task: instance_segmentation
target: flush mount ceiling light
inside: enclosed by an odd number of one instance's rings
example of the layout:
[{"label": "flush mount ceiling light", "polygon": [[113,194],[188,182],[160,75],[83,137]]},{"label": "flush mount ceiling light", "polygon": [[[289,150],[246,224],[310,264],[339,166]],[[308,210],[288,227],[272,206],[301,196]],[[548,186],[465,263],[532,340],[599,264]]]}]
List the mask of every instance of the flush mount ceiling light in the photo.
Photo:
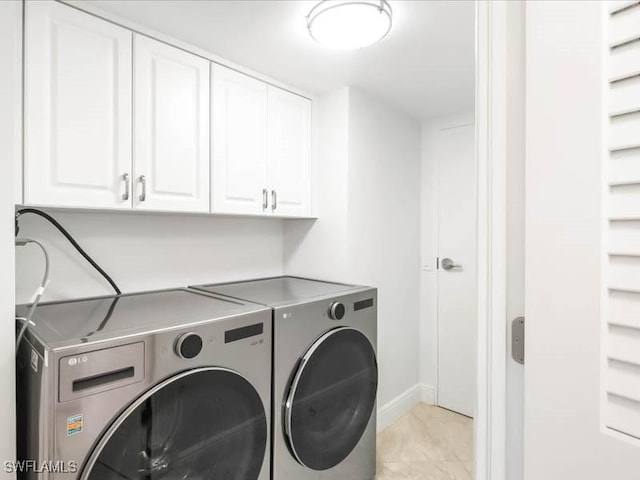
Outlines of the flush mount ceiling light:
[{"label": "flush mount ceiling light", "polygon": [[316,42],[334,49],[347,50],[353,50],[362,48],[372,44],[384,38],[390,30],[392,25],[392,8],[386,0],[324,0],[317,4],[309,13],[307,17],[307,25],[310,35]]}]

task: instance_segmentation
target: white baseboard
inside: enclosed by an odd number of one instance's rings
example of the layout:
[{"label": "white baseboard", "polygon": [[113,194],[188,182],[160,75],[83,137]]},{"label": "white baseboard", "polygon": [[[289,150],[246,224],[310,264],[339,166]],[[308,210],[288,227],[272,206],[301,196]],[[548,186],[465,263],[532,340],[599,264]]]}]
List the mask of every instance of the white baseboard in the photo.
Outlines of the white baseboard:
[{"label": "white baseboard", "polygon": [[421,392],[420,385],[416,384],[391,400],[384,405],[378,408],[377,417],[377,432],[383,430],[392,424],[403,415],[409,411],[421,401]]},{"label": "white baseboard", "polygon": [[428,405],[436,405],[436,391],[434,387],[430,385],[422,384],[420,386],[420,398],[422,402]]},{"label": "white baseboard", "polygon": [[377,417],[377,431],[380,432],[392,424],[415,406],[421,402],[430,405],[435,405],[436,401],[436,395],[434,386],[423,384],[416,384],[391,400],[384,405],[378,408]]}]

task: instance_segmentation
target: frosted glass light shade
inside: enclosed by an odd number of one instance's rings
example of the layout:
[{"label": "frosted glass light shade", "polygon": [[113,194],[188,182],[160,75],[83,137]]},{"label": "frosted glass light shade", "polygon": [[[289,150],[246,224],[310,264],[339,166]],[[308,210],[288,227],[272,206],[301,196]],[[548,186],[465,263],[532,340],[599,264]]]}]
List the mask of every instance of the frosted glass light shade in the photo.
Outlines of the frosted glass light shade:
[{"label": "frosted glass light shade", "polygon": [[312,9],[307,17],[307,25],[311,37],[319,43],[328,47],[341,50],[353,50],[362,48],[372,44],[384,38],[390,30],[392,25],[392,10],[387,0],[325,0],[318,4]]}]

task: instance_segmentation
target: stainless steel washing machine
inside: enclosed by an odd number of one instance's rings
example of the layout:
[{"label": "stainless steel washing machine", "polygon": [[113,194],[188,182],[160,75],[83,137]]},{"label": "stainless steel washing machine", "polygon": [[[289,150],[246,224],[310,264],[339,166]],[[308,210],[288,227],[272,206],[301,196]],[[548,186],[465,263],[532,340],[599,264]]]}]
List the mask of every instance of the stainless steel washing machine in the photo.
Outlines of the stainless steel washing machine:
[{"label": "stainless steel washing machine", "polygon": [[378,374],[376,355],[377,327],[377,291],[373,288],[325,282],[293,277],[279,277],[236,283],[193,287],[201,290],[270,306],[273,310],[273,379],[272,456],[273,480],[369,480],[375,477],[376,419],[375,411]]},{"label": "stainless steel washing machine", "polygon": [[21,478],[99,480],[266,480],[270,478],[271,310],[263,306],[185,289],[164,291],[43,304],[38,307],[19,351],[18,366],[18,459],[31,461]]}]

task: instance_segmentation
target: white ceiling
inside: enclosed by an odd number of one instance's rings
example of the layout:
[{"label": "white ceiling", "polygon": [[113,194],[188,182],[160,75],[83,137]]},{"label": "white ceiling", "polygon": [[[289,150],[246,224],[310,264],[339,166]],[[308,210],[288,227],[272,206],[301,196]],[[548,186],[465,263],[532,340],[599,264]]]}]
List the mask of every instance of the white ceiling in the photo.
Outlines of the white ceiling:
[{"label": "white ceiling", "polygon": [[394,25],[389,35],[379,43],[359,51],[347,52],[329,50],[315,43],[307,34],[305,16],[316,1],[175,0],[91,0],[97,7],[192,44],[285,83],[313,94],[321,94],[344,85],[356,86],[386,103],[417,118],[426,119],[473,109],[474,86],[474,1],[391,0],[394,16]]}]

